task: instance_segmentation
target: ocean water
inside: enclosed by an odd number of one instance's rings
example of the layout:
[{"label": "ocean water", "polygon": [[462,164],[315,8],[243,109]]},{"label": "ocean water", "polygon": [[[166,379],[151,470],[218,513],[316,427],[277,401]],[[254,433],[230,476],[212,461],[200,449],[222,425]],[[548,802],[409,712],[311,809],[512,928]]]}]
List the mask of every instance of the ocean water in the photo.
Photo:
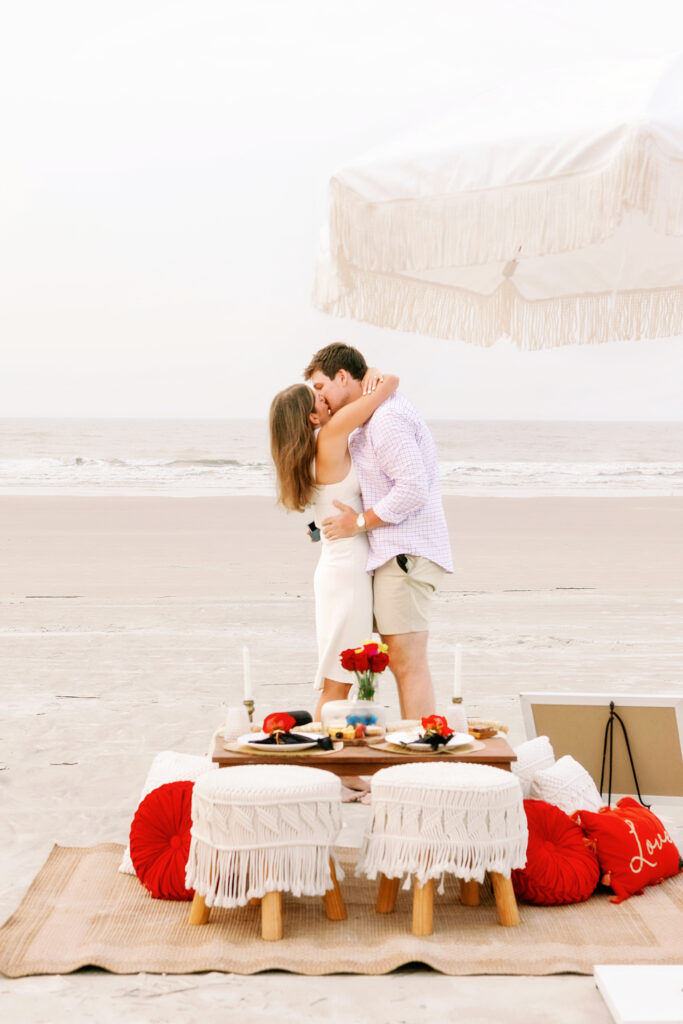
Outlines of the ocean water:
[{"label": "ocean water", "polygon": [[[264,420],[0,419],[0,494],[69,495],[274,495],[274,475],[269,461],[267,424]],[[438,446],[443,494],[506,496],[568,495],[622,496],[636,495],[683,496],[683,423],[500,422],[443,420],[429,423]]]}]

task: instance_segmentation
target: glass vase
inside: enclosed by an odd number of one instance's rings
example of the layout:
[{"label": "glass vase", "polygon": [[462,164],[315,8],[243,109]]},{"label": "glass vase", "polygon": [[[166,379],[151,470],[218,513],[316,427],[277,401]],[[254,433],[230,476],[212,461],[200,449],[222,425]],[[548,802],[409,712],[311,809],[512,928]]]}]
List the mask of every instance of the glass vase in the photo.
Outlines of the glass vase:
[{"label": "glass vase", "polygon": [[375,700],[363,700],[353,697],[347,700],[333,701],[324,704],[321,714],[322,731],[324,735],[328,734],[335,740],[339,740],[349,744],[355,743],[359,744],[381,742],[386,733],[386,709]]}]

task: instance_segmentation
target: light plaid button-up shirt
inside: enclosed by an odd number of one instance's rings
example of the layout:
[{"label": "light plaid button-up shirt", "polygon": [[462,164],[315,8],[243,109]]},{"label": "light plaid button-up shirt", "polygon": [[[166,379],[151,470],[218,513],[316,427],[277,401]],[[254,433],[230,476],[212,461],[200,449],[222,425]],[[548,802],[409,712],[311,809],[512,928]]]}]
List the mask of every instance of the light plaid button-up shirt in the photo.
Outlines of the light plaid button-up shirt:
[{"label": "light plaid button-up shirt", "polygon": [[451,550],[441,496],[436,445],[424,421],[412,404],[396,392],[376,410],[368,422],[354,432],[349,439],[349,448],[360,482],[364,509],[373,509],[377,516],[389,524],[369,531],[368,538],[370,548],[367,568],[369,572],[399,554],[410,554],[426,557],[449,572],[453,571]]}]

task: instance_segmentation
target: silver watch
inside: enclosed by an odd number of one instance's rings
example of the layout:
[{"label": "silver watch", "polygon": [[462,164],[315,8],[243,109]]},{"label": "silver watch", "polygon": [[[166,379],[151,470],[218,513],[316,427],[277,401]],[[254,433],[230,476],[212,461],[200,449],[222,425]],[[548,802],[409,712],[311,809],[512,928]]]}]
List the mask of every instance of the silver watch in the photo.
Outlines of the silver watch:
[{"label": "silver watch", "polygon": [[356,525],[359,530],[366,530],[366,523],[365,518],[362,512],[356,517]]}]

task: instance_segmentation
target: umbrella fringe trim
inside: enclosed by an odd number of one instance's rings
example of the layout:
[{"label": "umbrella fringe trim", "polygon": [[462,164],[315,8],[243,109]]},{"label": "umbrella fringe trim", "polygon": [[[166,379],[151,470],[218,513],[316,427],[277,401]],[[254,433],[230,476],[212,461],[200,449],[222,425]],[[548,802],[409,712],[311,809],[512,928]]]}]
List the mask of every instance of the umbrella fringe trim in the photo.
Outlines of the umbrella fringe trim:
[{"label": "umbrella fringe trim", "polygon": [[683,287],[573,295],[536,300],[525,300],[510,281],[506,281],[492,294],[484,295],[463,289],[363,270],[345,261],[340,253],[336,266],[335,289],[326,292],[319,282],[313,298],[314,304],[325,313],[350,317],[397,330],[490,346],[503,336],[508,336],[523,350],[537,350],[571,344],[605,343],[611,341],[675,336],[683,334]]},{"label": "umbrella fringe trim", "polygon": [[599,243],[612,235],[629,209],[642,211],[652,229],[666,235],[683,235],[683,161],[663,152],[652,135],[634,131],[612,161],[595,170],[503,187],[469,191],[447,195],[368,202],[337,178],[330,181],[330,240],[332,250],[340,249],[346,260],[367,270],[409,272],[437,267],[460,266],[509,260],[517,256],[523,238],[523,256],[554,254]]}]

